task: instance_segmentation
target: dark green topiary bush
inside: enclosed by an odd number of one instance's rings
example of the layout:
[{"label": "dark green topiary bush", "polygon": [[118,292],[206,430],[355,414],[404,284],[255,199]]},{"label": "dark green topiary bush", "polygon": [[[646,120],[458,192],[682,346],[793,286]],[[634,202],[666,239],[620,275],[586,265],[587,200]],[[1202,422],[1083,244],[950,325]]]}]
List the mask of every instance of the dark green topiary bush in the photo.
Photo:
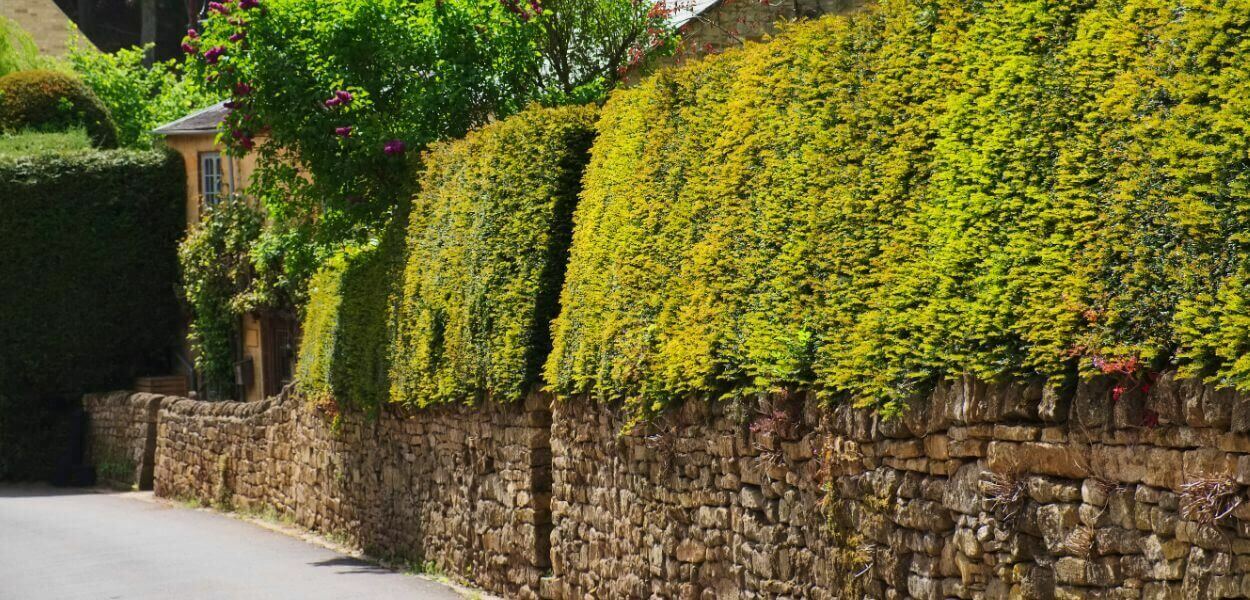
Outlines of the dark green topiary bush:
[{"label": "dark green topiary bush", "polygon": [[1162,0],[1013,1],[885,0],[866,12],[790,28],[776,39],[665,73],[616,94],[605,107],[581,203],[547,378],[557,391],[625,401],[644,416],[691,395],[732,396],[801,388],[892,410],[944,377],[967,373],[987,379],[1039,377],[1068,381],[1082,372],[1101,371],[1139,379],[1143,370],[1177,364],[1186,372],[1250,389],[1250,301],[1245,290],[1250,277],[1250,166],[1250,96],[1245,90],[1250,54],[1244,7],[1228,2],[1184,7]]},{"label": "dark green topiary bush", "polygon": [[12,458],[53,451],[41,442],[51,432],[28,424],[47,423],[48,402],[72,402],[84,392],[126,387],[138,375],[171,372],[171,351],[179,344],[180,312],[176,291],[177,273],[176,247],[185,223],[185,178],[181,158],[171,153],[87,152],[0,160],[0,308],[0,420],[4,423],[0,438],[0,478],[20,472],[32,476],[43,474],[21,470],[33,463]]},{"label": "dark green topiary bush", "polygon": [[84,127],[97,148],[113,148],[117,146],[118,136],[117,128],[105,106],[85,84],[68,74],[44,70],[31,70],[11,73],[0,78],[0,131],[12,133],[25,130],[44,131],[61,131],[77,127]]}]

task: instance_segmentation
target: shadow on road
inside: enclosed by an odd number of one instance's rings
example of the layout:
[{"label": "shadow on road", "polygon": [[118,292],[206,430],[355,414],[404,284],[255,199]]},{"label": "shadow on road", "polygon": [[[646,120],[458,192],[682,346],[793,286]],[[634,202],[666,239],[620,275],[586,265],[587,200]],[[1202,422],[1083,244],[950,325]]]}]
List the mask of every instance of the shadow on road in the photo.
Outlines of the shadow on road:
[{"label": "shadow on road", "polygon": [[394,571],[366,561],[350,557],[337,557],[335,558],[307,563],[312,566],[323,567],[334,567],[342,570],[335,571],[339,574],[393,574]]},{"label": "shadow on road", "polygon": [[63,488],[55,487],[45,484],[0,484],[0,499],[7,498],[31,498],[40,497],[73,496],[89,494],[103,494],[107,491],[94,488]]}]

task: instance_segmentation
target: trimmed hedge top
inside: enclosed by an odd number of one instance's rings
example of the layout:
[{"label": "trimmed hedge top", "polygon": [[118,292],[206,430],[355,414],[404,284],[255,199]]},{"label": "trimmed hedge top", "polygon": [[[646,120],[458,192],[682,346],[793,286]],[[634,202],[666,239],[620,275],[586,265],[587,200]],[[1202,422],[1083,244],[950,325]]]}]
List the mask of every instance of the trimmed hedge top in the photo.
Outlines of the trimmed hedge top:
[{"label": "trimmed hedge top", "polygon": [[1081,370],[1129,374],[1177,360],[1189,372],[1250,388],[1250,259],[1249,189],[1250,40],[1241,3],[1209,3],[1180,9],[1164,0],[1019,1],[885,0],[866,12],[791,28],[770,43],[754,44],[649,79],[615,95],[604,109],[580,207],[547,379],[558,392],[625,401],[644,416],[688,395],[738,395],[802,388],[891,410],[942,377],[966,373],[989,379],[1020,377],[1072,378]]},{"label": "trimmed hedge top", "polygon": [[0,131],[13,133],[25,130],[46,131],[63,131],[79,126],[84,127],[97,148],[113,148],[117,146],[118,131],[115,123],[104,105],[88,87],[76,78],[62,72],[43,70],[16,71],[0,78]]},{"label": "trimmed hedge top", "polygon": [[393,375],[392,400],[425,406],[432,403],[489,399],[503,402],[521,399],[536,383],[549,348],[549,322],[555,315],[572,226],[572,216],[598,112],[592,106],[549,109],[534,108],[470,134],[466,139],[435,145],[426,157],[426,169],[412,209]]}]

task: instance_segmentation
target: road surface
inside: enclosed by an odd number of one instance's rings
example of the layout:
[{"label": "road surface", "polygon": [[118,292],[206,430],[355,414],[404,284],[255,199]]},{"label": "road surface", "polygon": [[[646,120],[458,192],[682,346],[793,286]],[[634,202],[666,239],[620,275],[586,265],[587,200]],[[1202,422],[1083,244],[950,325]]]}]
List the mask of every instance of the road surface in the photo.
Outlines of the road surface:
[{"label": "road surface", "polygon": [[383,599],[460,600],[464,597],[452,589],[424,578],[396,573],[255,524],[207,511],[193,510],[127,495],[23,486],[0,488],[0,600],[180,600]]}]

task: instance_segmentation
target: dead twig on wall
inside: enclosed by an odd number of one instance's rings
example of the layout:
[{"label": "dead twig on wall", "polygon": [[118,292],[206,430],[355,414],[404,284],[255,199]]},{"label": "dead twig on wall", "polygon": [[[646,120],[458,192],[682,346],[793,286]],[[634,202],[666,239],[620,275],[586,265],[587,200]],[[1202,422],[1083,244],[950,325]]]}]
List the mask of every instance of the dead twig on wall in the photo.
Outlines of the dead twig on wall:
[{"label": "dead twig on wall", "polygon": [[1233,479],[1226,478],[1205,478],[1183,484],[1180,502],[1180,515],[1184,519],[1208,526],[1217,525],[1241,505],[1240,486]]}]

